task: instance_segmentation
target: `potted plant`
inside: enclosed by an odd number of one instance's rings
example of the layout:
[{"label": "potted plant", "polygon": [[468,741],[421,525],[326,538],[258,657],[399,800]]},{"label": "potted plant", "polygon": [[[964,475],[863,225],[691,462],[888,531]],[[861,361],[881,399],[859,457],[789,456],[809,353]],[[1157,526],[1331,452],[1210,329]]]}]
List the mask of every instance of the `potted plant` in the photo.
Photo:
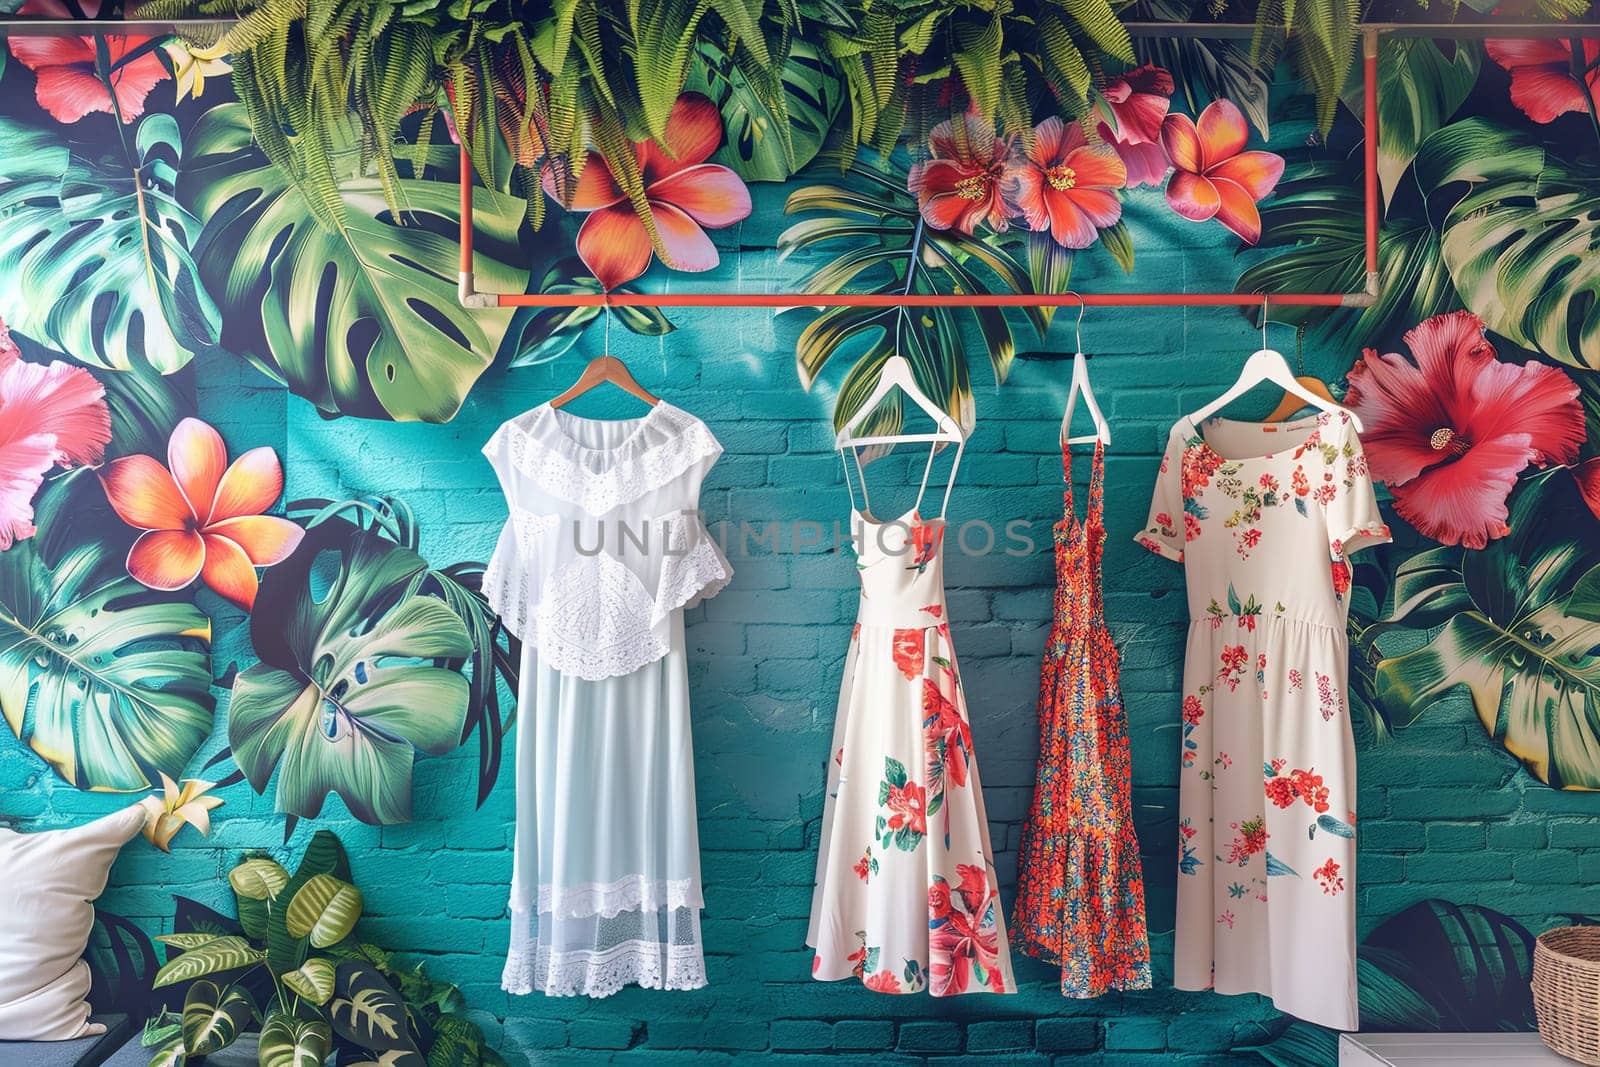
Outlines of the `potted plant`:
[{"label": "potted plant", "polygon": [[174,932],[154,939],[167,945],[170,957],[154,978],[155,989],[169,991],[168,1007],[146,1025],[143,1043],[152,1050],[150,1067],[177,1067],[228,1048],[253,1031],[261,1067],[302,1067],[333,1062],[404,1067],[497,1065],[505,1062],[487,1045],[481,1029],[461,1012],[462,998],[455,986],[429,979],[420,968],[400,970],[386,952],[353,938],[363,906],[362,892],[353,884],[347,856],[337,837],[325,829],[313,835],[294,874],[264,855],[246,856],[228,875],[238,908],[236,920],[180,898]]}]

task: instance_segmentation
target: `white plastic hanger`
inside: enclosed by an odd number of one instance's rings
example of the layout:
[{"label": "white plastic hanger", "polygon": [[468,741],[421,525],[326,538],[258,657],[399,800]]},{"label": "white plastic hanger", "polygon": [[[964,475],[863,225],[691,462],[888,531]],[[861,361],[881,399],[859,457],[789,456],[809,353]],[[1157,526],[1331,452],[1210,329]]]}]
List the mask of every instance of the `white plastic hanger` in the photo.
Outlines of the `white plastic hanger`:
[{"label": "white plastic hanger", "polygon": [[[836,436],[836,448],[858,448],[872,445],[926,442],[944,442],[964,444],[965,436],[956,421],[925,394],[916,383],[909,364],[903,356],[893,355],[885,362],[876,387]],[[854,430],[868,418],[881,401],[896,387],[900,388],[915,404],[935,422],[935,429],[932,433],[855,436]]]},{"label": "white plastic hanger", "polygon": [[[1097,402],[1091,387],[1087,365],[1089,357],[1082,351],[1081,328],[1085,306],[1080,296],[1080,308],[1075,331],[1075,349],[1069,391],[1060,428],[1061,442],[1066,445],[1097,442],[1109,448],[1111,440],[1108,424]],[[1087,436],[1068,437],[1077,397],[1081,393],[1095,427],[1095,434]]]},{"label": "white plastic hanger", "polygon": [[1269,383],[1302,400],[1308,405],[1326,413],[1343,413],[1350,418],[1357,432],[1362,432],[1363,428],[1358,416],[1340,405],[1315,393],[1299,382],[1283,355],[1267,346],[1268,304],[1264,296],[1262,306],[1262,348],[1250,356],[1233,386],[1216,399],[1190,415],[1188,420],[1197,425],[1259,385]]},{"label": "white plastic hanger", "polygon": [[[918,511],[928,483],[938,443],[952,443],[957,447],[938,517],[943,520],[966,439],[957,421],[931,400],[916,383],[908,362],[898,354],[888,358],[881,370],[877,385],[836,436],[836,447],[845,465],[845,481],[853,499],[854,491],[844,450],[848,448],[855,461],[862,494],[861,514],[870,518],[871,508],[860,451],[866,446],[916,443],[930,443],[929,455],[918,491],[913,514]],[[854,431],[892,390],[897,387],[935,422],[935,430],[927,433],[855,435]]]}]

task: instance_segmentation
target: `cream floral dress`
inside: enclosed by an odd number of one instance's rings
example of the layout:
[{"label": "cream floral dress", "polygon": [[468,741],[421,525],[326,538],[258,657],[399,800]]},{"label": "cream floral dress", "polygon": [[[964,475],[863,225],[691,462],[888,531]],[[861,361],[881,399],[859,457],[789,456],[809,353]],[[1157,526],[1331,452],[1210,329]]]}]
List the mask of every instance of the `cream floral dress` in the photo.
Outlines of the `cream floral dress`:
[{"label": "cream floral dress", "polygon": [[1349,417],[1340,413],[1276,425],[1209,419],[1202,427],[1184,419],[1172,429],[1157,481],[1148,525],[1135,539],[1150,550],[1185,565],[1189,616],[1182,712],[1175,984],[1179,988],[1268,994],[1279,1009],[1314,1023],[1351,1031],[1358,1027],[1354,912],[1356,765],[1346,697],[1348,554],[1390,538],[1380,518],[1364,453]]},{"label": "cream floral dress", "polygon": [[1010,993],[1016,991],[966,706],[946,612],[942,572],[944,519],[924,519],[914,512],[884,523],[857,512],[852,523],[863,596],[844,671],[831,755],[808,943],[814,949],[813,976],[821,980],[858,979],[873,991],[896,994]]}]

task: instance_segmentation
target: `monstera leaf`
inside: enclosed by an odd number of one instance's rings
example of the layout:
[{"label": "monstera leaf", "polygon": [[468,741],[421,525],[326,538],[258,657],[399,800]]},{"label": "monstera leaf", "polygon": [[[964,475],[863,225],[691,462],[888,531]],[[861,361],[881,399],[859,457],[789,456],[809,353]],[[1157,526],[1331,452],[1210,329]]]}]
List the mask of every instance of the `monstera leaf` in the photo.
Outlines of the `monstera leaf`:
[{"label": "monstera leaf", "polygon": [[1428,139],[1416,161],[1417,179],[1429,193],[1464,181],[1469,187],[1444,219],[1442,255],[1465,305],[1482,317],[1490,328],[1516,343],[1568,365],[1588,370],[1600,369],[1600,235],[1600,184],[1587,169],[1552,158],[1524,135],[1476,118],[1448,126]]},{"label": "monstera leaf", "polygon": [[45,555],[60,538],[54,535],[21,542],[0,555],[0,709],[11,729],[69,783],[81,789],[125,792],[151,789],[163,773],[176,778],[211,731],[213,717],[209,647],[210,621],[185,595],[151,590],[128,577],[120,553],[97,540],[69,547],[58,557]]},{"label": "monstera leaf", "polygon": [[0,314],[11,328],[94,367],[115,370],[145,369],[166,375],[190,362],[196,348],[217,343],[220,313],[202,284],[191,251],[201,228],[194,216],[177,202],[174,191],[181,145],[177,120],[166,114],[150,114],[139,123],[127,148],[133,158],[87,157],[53,131],[38,130],[0,118],[0,217],[0,272],[8,281],[0,292]]},{"label": "monstera leaf", "polygon": [[[415,592],[428,566],[418,554],[336,517],[313,526],[292,556],[266,572],[251,618],[251,640],[262,661],[241,673],[234,684],[228,732],[236,761],[259,793],[278,768],[276,810],[307,817],[317,816],[329,791],[338,793],[355,817],[372,824],[408,821],[411,811],[411,774],[415,749],[439,755],[460,744],[469,696],[469,684],[460,671],[439,661],[459,661],[472,653],[472,642],[461,620],[440,599]],[[337,562],[325,588],[312,565],[325,553]]]},{"label": "monstera leaf", "polygon": [[1409,624],[1414,609],[1422,626],[1439,619],[1431,608],[1444,603],[1456,607],[1443,621],[1443,628],[1422,648],[1380,662],[1376,671],[1377,694],[1397,725],[1414,721],[1438,698],[1462,686],[1469,693],[1483,727],[1542,781],[1559,788],[1600,789],[1600,560],[1600,532],[1569,474],[1558,470],[1521,484],[1513,498],[1508,521],[1512,532],[1480,551],[1460,551],[1456,568],[1445,567],[1438,553],[1425,553],[1402,566],[1396,581],[1397,610],[1388,621]]},{"label": "monstera leaf", "polygon": [[259,1067],[323,1067],[332,1048],[332,1034],[327,1024],[319,1020],[300,1020],[281,1012],[274,1012],[266,1021],[261,1030],[258,1057]]},{"label": "monstera leaf", "polygon": [[[222,296],[226,319],[223,346],[245,355],[326,413],[399,420],[448,421],[497,351],[511,317],[511,309],[464,309],[457,301],[459,199],[455,181],[409,179],[399,182],[405,226],[391,220],[377,176],[348,177],[341,185],[343,227],[329,230],[317,221],[292,177],[254,148],[242,105],[227,103],[202,115],[187,145],[179,195],[207,224],[196,251],[202,273]],[[504,261],[517,258],[516,241],[524,212],[521,200],[480,189],[475,199],[476,273],[482,289],[523,292],[528,274]],[[360,151],[353,129],[333,132],[353,167]]]}]

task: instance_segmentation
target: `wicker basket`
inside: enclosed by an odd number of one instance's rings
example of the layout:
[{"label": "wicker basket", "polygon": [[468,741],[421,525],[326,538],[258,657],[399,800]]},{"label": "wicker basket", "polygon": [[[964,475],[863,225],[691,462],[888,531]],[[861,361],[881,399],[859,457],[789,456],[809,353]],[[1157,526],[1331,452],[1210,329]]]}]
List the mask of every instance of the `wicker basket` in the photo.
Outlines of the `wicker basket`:
[{"label": "wicker basket", "polygon": [[1533,959],[1532,992],[1539,1034],[1546,1045],[1559,1054],[1585,1064],[1600,1066],[1600,926],[1579,926],[1552,929],[1538,936]]}]

